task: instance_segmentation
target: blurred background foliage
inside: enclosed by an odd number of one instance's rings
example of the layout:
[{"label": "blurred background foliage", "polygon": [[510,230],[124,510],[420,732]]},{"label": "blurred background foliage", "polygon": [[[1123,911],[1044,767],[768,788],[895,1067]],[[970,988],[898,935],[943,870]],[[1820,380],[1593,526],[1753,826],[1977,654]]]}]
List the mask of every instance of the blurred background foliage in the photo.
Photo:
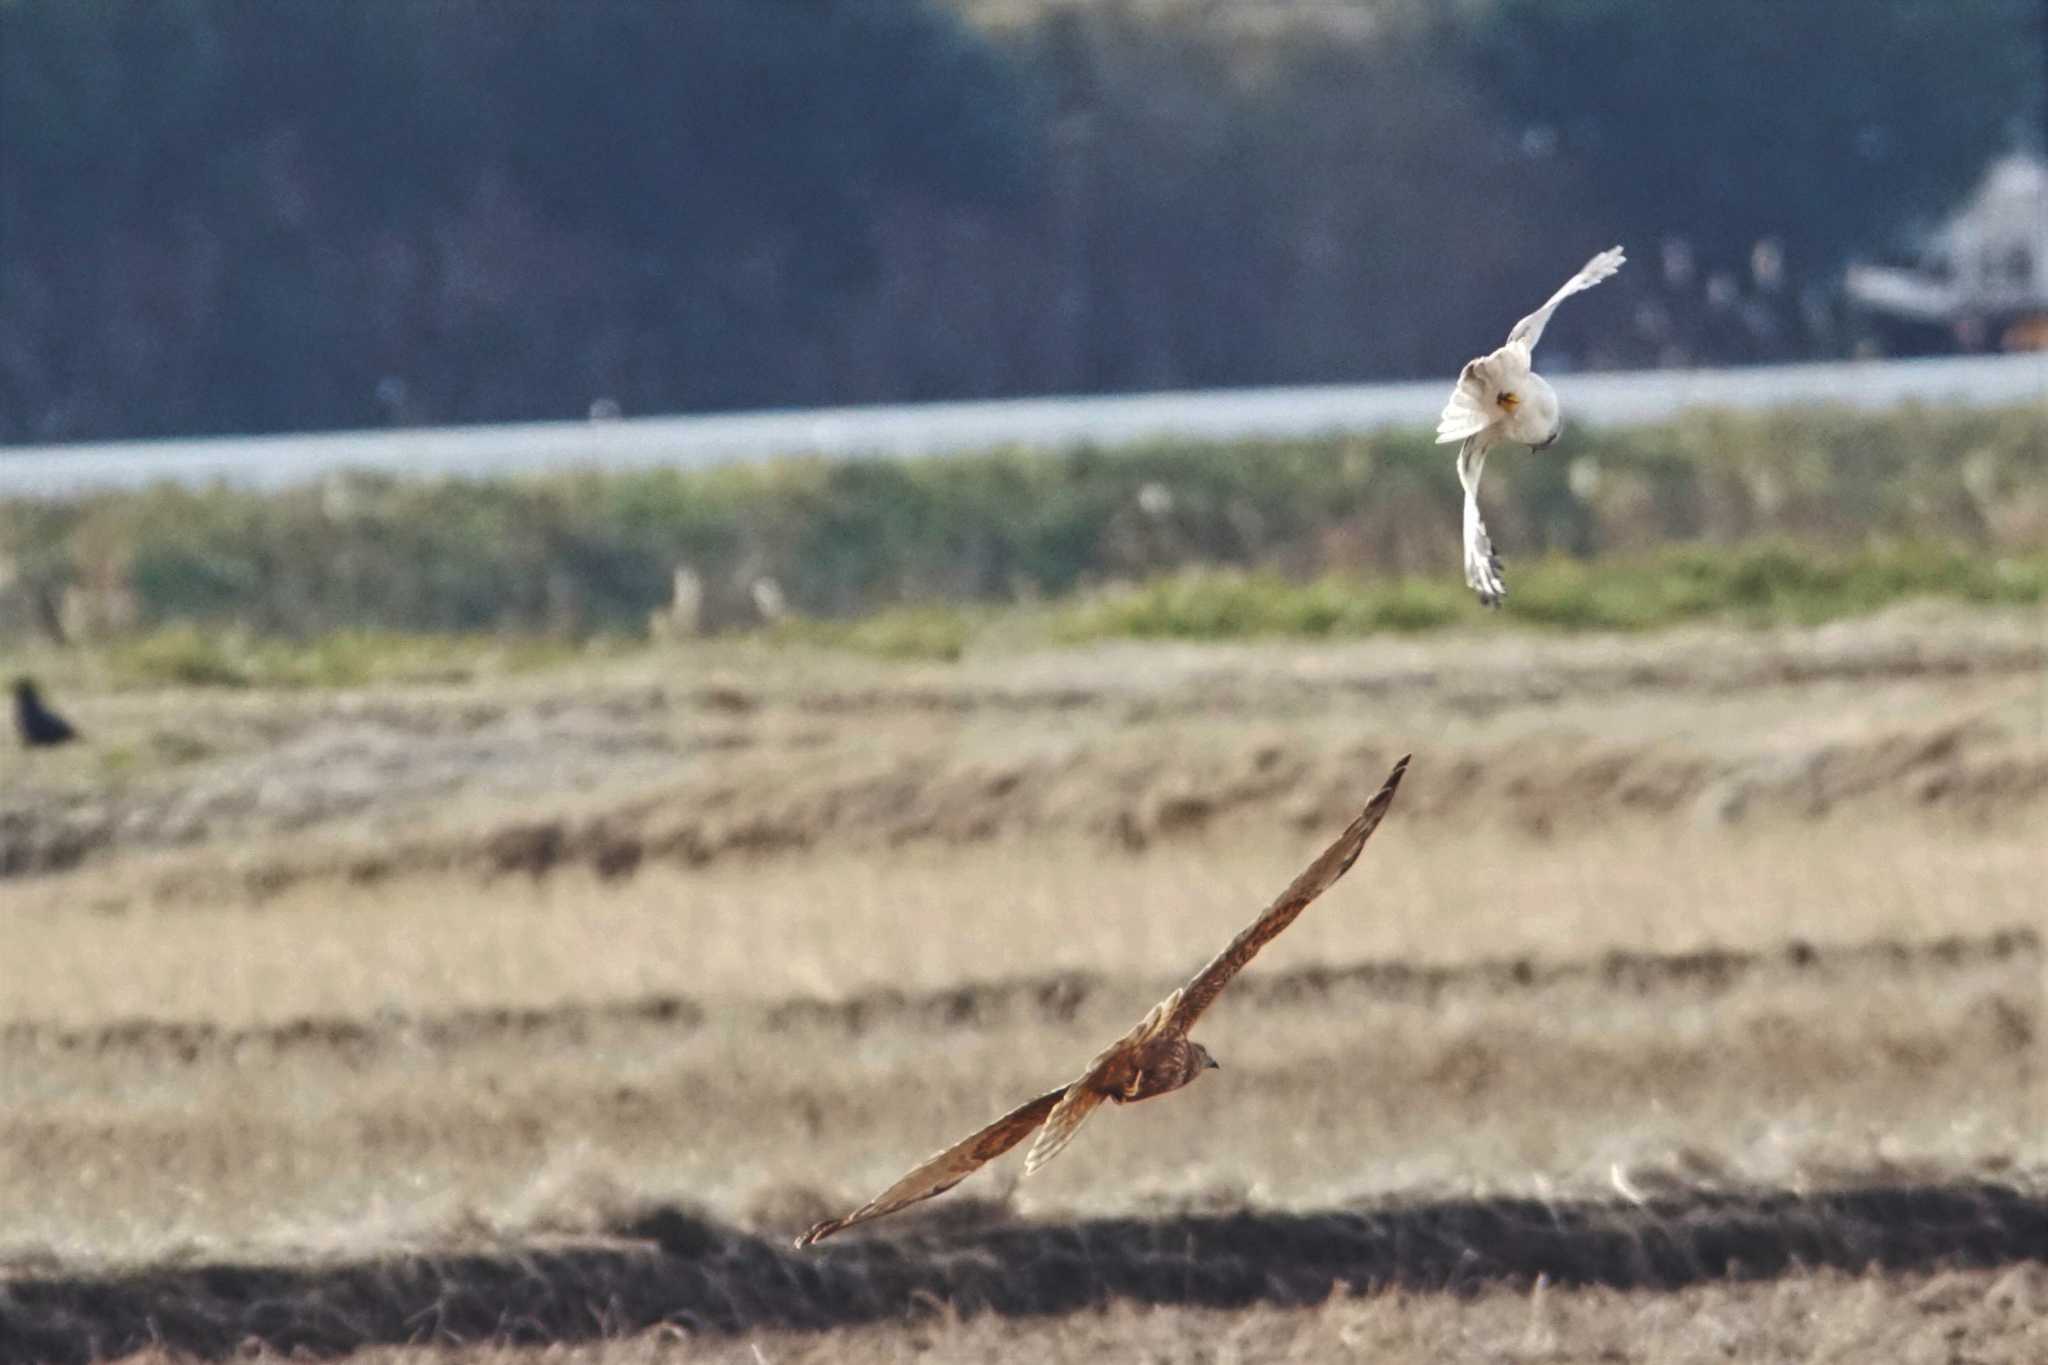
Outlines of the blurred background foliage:
[{"label": "blurred background foliage", "polygon": [[1902,226],[1937,216],[1972,186],[1989,154],[2042,117],[2042,9],[2030,0],[1811,0],[1763,9],[1742,0],[1660,3],[1641,0],[1493,0],[1472,10],[1472,59],[1504,111],[1543,149],[1576,172],[1600,215],[1646,246],[1667,234],[1685,237],[1698,270],[1740,269],[1758,240],[1769,238],[1804,272],[1839,264],[1852,252],[1882,249]]},{"label": "blurred background foliage", "polygon": [[231,0],[0,0],[0,441],[28,441],[564,417],[797,404],[1446,374],[1593,250],[1623,239],[1644,263],[1558,321],[1552,366],[1757,360],[1836,353],[1846,345],[1830,289],[1847,254],[1902,241],[2040,117],[2038,7],[2024,0],[1820,0],[1759,14],[1747,0],[1367,0],[1312,5],[954,0],[604,0],[558,5],[392,0],[294,6]]}]

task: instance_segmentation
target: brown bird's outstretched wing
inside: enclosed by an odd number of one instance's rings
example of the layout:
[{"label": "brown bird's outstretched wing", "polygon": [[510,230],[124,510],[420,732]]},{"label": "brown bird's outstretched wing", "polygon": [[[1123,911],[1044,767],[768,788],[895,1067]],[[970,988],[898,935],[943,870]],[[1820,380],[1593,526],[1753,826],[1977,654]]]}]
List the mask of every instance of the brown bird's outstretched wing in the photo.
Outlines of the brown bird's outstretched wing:
[{"label": "brown bird's outstretched wing", "polygon": [[1153,1008],[1126,1036],[1097,1055],[1082,1075],[1069,1085],[1027,1154],[1024,1174],[1028,1177],[1058,1154],[1072,1139],[1085,1119],[1129,1079],[1144,1047],[1167,1028],[1182,995],[1178,989]]},{"label": "brown bird's outstretched wing", "polygon": [[1389,808],[1411,758],[1404,755],[1356,819],[1280,896],[1177,994],[1181,997],[1166,1026],[1186,1032],[1235,976],[1265,944],[1288,927],[1301,912],[1348,871]]},{"label": "brown bird's outstretched wing", "polygon": [[866,1204],[845,1217],[821,1221],[796,1240],[795,1246],[802,1249],[849,1227],[889,1214],[947,1191],[983,1165],[1010,1150],[1046,1121],[1072,1087],[1064,1087],[1050,1091],[1016,1108],[974,1134],[926,1160]]}]

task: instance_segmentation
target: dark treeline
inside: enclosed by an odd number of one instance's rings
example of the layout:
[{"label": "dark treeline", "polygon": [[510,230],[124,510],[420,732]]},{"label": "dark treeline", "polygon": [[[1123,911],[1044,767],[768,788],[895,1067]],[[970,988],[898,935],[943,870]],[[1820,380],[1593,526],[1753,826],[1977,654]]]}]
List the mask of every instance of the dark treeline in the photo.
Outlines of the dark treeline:
[{"label": "dark treeline", "polygon": [[1047,5],[1025,21],[986,31],[928,0],[594,0],[557,4],[384,0],[302,5],[243,0],[0,0],[0,441],[581,416],[598,403],[631,412],[1446,374],[1599,247],[1627,240],[1640,265],[1558,322],[1553,364],[1763,359],[1842,348],[1827,283],[1850,251],[1885,245],[1950,202],[2038,104],[2030,0],[1814,0],[1761,13],[1747,0],[1498,0],[1444,7],[1363,1],[1248,30],[1226,6]]}]

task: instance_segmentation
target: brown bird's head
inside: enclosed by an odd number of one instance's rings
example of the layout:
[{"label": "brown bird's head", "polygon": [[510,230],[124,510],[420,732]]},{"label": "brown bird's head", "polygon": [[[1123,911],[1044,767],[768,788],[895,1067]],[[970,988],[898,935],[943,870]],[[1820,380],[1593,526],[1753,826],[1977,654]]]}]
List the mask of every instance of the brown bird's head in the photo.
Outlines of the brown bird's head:
[{"label": "brown bird's head", "polygon": [[1195,1063],[1195,1074],[1212,1069],[1220,1069],[1220,1065],[1201,1043],[1190,1042],[1191,1056]]}]

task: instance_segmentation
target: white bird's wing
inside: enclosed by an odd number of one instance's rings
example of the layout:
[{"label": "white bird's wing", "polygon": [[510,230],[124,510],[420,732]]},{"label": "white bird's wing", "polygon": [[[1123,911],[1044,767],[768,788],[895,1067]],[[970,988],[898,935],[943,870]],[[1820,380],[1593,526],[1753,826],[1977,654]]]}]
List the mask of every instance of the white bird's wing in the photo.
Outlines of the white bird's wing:
[{"label": "white bird's wing", "polygon": [[1504,416],[1498,400],[1507,380],[1505,359],[1498,352],[1467,362],[1440,416],[1435,443],[1444,444],[1466,440],[1485,430]]},{"label": "white bird's wing", "polygon": [[1510,332],[1507,342],[1509,346],[1520,345],[1525,352],[1533,351],[1552,313],[1565,298],[1594,286],[1616,273],[1626,259],[1621,246],[1616,246],[1595,256],[1573,277],[1560,288],[1538,309],[1520,320]]},{"label": "white bird's wing", "polygon": [[1465,440],[1458,457],[1458,474],[1464,491],[1463,518],[1464,569],[1468,584],[1477,594],[1482,604],[1492,608],[1500,606],[1506,594],[1502,565],[1492,546],[1479,509],[1477,494],[1486,455],[1493,442],[1491,433],[1481,433]]}]

